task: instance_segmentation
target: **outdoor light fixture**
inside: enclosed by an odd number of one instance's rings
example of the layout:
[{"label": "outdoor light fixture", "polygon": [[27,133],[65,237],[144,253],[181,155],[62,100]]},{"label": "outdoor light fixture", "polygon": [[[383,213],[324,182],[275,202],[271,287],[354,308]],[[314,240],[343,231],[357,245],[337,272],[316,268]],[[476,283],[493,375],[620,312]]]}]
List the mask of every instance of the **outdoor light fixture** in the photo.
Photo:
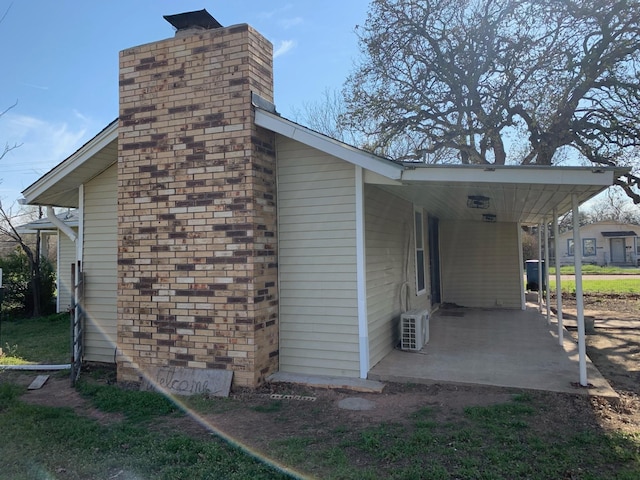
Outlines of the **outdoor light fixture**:
[{"label": "outdoor light fixture", "polygon": [[495,223],[497,220],[497,218],[495,214],[483,214],[482,219],[483,217],[483,221],[491,223]]},{"label": "outdoor light fixture", "polygon": [[489,209],[489,201],[490,201],[489,197],[486,197],[478,195],[472,195],[467,198],[467,208],[485,209]]}]

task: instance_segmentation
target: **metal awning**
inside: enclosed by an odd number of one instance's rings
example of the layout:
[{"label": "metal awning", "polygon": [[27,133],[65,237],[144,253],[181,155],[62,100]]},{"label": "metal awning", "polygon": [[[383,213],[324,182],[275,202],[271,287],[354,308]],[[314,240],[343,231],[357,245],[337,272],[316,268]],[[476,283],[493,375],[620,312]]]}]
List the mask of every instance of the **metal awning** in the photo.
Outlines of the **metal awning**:
[{"label": "metal awning", "polygon": [[636,232],[632,231],[611,231],[607,232],[601,232],[602,236],[607,237],[632,237],[637,236]]}]

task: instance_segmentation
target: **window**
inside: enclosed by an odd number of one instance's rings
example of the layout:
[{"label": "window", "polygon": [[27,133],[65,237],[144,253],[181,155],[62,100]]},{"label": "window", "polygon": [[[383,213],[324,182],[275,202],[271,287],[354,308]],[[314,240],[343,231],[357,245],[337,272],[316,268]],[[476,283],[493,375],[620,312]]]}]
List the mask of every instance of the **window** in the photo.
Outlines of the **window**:
[{"label": "window", "polygon": [[[596,247],[596,238],[583,238],[582,241],[582,256],[585,257],[596,256],[597,252]],[[574,239],[567,239],[567,252],[568,256],[574,256]]]},{"label": "window", "polygon": [[425,268],[424,234],[423,223],[423,215],[421,210],[415,209],[414,212],[414,220],[415,226],[414,231],[415,235],[416,263],[416,294],[420,295],[426,293]]},{"label": "window", "polygon": [[582,240],[583,246],[583,256],[586,257],[592,256],[596,256],[596,239],[594,238],[585,238]]}]

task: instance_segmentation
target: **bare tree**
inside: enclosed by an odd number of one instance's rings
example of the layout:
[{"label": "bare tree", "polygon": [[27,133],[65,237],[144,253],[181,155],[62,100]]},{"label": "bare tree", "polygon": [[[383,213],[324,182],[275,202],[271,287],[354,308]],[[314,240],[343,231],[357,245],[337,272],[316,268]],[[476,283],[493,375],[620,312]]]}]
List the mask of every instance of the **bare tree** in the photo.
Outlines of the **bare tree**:
[{"label": "bare tree", "polygon": [[[21,145],[17,143],[11,144],[6,142],[4,148],[0,152],[0,160],[2,160],[6,155],[8,153],[12,150],[17,148]],[[0,113],[0,119],[8,112],[12,109],[17,106],[18,101],[16,100],[13,104]],[[4,21],[8,14],[13,4],[11,3],[4,12],[0,18],[0,25]]]},{"label": "bare tree", "polygon": [[[0,160],[1,160],[11,151],[19,147],[22,144],[15,143],[11,144],[7,142],[6,144],[5,142],[4,148],[0,150]],[[4,110],[4,111],[0,112],[0,118],[4,116],[5,114],[16,106],[18,102],[16,101],[14,104]]]},{"label": "bare tree", "polygon": [[640,225],[640,207],[632,204],[629,200],[620,190],[616,189],[610,188],[593,204],[588,208],[586,213],[589,217],[590,222],[611,221]]},{"label": "bare tree", "polygon": [[[568,151],[597,165],[620,165],[620,159],[640,146],[640,128],[637,121],[640,114],[640,2],[632,0],[373,0],[366,23],[359,31],[363,59],[346,84],[345,90],[348,112],[342,119],[349,127],[385,145],[405,136],[412,137],[416,148],[405,153],[405,159],[422,160],[428,155],[438,154],[448,161],[469,164],[524,164],[553,165]],[[630,173],[617,182],[636,203],[640,203],[640,176]]]},{"label": "bare tree", "polygon": [[[573,212],[570,210],[565,214],[558,218],[558,223],[559,233],[562,233],[573,230]],[[582,209],[579,212],[579,223],[580,227],[584,226],[593,222],[589,213]]]},{"label": "bare tree", "polygon": [[[28,259],[30,275],[30,279],[32,299],[33,306],[31,314],[35,317],[40,316],[41,296],[42,287],[41,270],[41,237],[39,229],[35,235],[35,245],[30,245],[17,230],[15,226],[16,215],[12,214],[11,210],[6,210],[0,201],[0,235],[4,235],[18,244]],[[8,141],[0,151],[0,161],[11,151],[22,146],[17,143],[10,144]],[[0,112],[0,118],[4,117],[9,111],[17,106],[17,100],[11,106]],[[4,21],[12,5],[11,3],[0,18],[0,24]],[[42,208],[38,207],[37,214],[37,218],[42,218]]]},{"label": "bare tree", "polygon": [[[348,113],[345,99],[341,92],[326,88],[323,92],[319,101],[304,102],[302,109],[294,109],[293,114],[294,120],[299,121],[313,130],[343,142],[388,158],[404,158],[407,152],[416,151],[419,147],[416,137],[410,134],[399,134],[389,140],[377,135],[365,135],[361,129],[353,129],[346,120]],[[444,159],[438,152],[424,156],[421,160],[427,163],[441,163]]]},{"label": "bare tree", "polygon": [[[21,234],[18,231],[14,224],[24,222],[25,214],[14,214],[11,209],[6,209],[0,202],[0,234],[9,238],[19,246],[26,256],[29,264],[29,282],[31,287],[32,303],[33,305],[31,313],[32,317],[37,317],[41,315],[42,280],[41,275],[42,270],[41,247],[42,241],[40,231],[36,229],[35,238],[35,242],[31,243]],[[38,220],[43,217],[42,207],[37,207],[35,215]],[[33,219],[34,214],[28,215]]]}]

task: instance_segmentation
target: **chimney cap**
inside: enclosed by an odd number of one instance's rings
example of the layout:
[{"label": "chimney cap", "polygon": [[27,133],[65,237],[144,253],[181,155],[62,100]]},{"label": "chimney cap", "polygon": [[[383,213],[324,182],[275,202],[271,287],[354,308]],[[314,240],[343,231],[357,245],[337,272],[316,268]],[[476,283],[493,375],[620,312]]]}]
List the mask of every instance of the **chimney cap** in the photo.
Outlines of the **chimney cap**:
[{"label": "chimney cap", "polygon": [[173,15],[166,15],[162,17],[166,20],[179,31],[194,28],[209,29],[222,28],[222,25],[204,9],[203,10],[182,13]]}]

